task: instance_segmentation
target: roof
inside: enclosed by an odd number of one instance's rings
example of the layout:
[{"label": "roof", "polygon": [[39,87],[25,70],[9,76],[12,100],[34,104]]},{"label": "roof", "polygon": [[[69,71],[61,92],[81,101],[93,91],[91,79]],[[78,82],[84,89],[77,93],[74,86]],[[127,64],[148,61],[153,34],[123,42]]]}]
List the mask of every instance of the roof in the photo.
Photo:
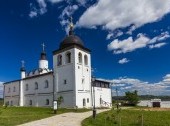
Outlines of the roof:
[{"label": "roof", "polygon": [[73,45],[78,45],[76,46],[84,47],[84,45],[81,39],[77,36],[72,34],[73,35],[70,35],[64,38],[64,39],[60,44],[60,49],[63,49]]}]

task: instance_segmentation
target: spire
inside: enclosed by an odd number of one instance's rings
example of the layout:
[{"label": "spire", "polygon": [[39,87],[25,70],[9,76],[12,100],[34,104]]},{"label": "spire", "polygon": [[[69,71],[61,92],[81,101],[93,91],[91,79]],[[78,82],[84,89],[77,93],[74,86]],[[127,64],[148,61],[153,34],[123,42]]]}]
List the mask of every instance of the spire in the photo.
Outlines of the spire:
[{"label": "spire", "polygon": [[40,45],[42,46],[42,50],[40,58],[40,60],[46,60],[46,55],[45,48],[45,44],[43,43]]},{"label": "spire", "polygon": [[26,71],[25,68],[25,61],[23,59],[21,62],[21,67],[20,71]]},{"label": "spire", "polygon": [[73,29],[74,28],[73,19],[74,18],[70,17],[70,20],[69,29],[70,27],[69,31],[69,35],[73,35],[74,34]]}]

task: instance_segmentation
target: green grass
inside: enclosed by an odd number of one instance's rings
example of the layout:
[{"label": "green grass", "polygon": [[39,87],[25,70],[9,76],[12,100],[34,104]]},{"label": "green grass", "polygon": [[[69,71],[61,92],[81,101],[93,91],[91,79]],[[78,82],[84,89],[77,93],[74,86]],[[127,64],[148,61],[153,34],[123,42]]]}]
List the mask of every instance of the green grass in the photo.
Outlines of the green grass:
[{"label": "green grass", "polygon": [[102,113],[98,115],[97,115],[96,119],[92,119],[92,117],[90,117],[86,119],[82,122],[82,126],[141,126],[142,122],[142,114],[143,116],[143,126],[170,126],[170,111],[151,111],[137,110],[130,109],[126,110],[122,110],[119,112],[115,111],[117,110],[113,110],[106,112]]},{"label": "green grass", "polygon": [[[32,121],[37,120],[48,117],[56,115],[54,113],[53,115],[53,110],[50,108],[46,108],[30,107],[10,107],[4,108],[6,107],[0,107],[0,126],[14,126],[20,124],[21,124]],[[68,112],[81,112],[90,111],[87,109],[78,109],[77,111],[73,109],[58,109],[57,114],[60,114]]]}]

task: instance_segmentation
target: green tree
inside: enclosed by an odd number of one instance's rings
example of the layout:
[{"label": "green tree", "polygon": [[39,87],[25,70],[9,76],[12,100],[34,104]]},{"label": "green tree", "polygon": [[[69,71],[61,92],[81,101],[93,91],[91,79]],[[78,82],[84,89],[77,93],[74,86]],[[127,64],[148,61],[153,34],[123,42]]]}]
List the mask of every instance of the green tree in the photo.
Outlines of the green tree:
[{"label": "green tree", "polygon": [[58,107],[60,107],[60,106],[63,101],[63,97],[61,96],[60,95],[57,99]]},{"label": "green tree", "polygon": [[136,90],[132,92],[129,92],[131,91],[125,92],[125,97],[128,102],[129,106],[130,105],[136,106],[139,100],[138,93],[138,91]]}]

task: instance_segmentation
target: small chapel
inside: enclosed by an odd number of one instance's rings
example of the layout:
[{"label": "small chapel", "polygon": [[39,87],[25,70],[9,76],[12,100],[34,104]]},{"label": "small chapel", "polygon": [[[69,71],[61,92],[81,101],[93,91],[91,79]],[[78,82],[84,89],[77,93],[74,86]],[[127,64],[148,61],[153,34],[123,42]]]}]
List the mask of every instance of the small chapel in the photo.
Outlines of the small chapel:
[{"label": "small chapel", "polygon": [[112,103],[111,89],[110,82],[99,79],[92,77],[91,68],[91,53],[90,49],[86,48],[82,40],[78,36],[74,34],[74,29],[73,31],[74,26],[71,19],[70,23],[68,35],[61,41],[59,48],[52,52],[53,54],[53,70],[49,69],[48,65],[48,61],[45,50],[43,44],[43,49],[40,55],[40,58],[38,62],[39,65],[37,69],[30,71],[32,72],[27,72],[23,61],[20,70],[21,77],[20,79],[4,83],[4,105],[13,106],[24,106],[47,107],[53,107],[53,102],[62,97],[61,107],[71,108],[75,107],[82,108],[91,108],[95,105],[97,107],[111,107]]}]

